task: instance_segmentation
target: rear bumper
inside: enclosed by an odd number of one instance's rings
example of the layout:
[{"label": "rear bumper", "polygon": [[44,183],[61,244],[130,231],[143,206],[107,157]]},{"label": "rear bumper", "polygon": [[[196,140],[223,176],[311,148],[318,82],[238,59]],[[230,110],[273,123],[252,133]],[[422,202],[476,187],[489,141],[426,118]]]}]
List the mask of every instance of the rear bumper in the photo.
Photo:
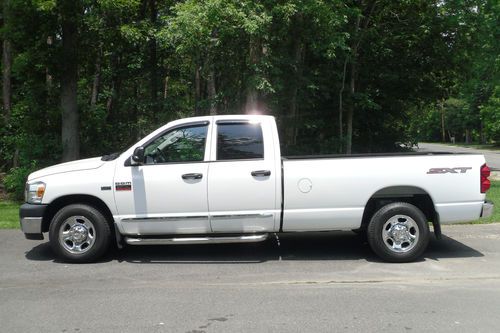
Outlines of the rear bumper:
[{"label": "rear bumper", "polygon": [[494,205],[493,202],[486,200],[483,204],[482,210],[481,213],[481,217],[490,217],[493,213],[494,209]]},{"label": "rear bumper", "polygon": [[24,203],[20,208],[19,212],[21,229],[27,239],[38,240],[43,240],[42,228],[42,224],[43,218],[47,205],[37,205]]}]

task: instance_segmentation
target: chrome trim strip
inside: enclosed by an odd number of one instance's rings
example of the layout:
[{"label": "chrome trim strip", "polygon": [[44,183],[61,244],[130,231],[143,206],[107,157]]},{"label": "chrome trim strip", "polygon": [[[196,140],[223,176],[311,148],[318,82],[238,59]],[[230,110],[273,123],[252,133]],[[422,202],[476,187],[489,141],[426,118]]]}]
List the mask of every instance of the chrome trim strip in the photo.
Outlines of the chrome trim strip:
[{"label": "chrome trim strip", "polygon": [[151,238],[137,238],[125,237],[125,242],[129,245],[151,245],[194,244],[212,244],[235,243],[239,243],[260,242],[266,240],[269,234],[257,234],[255,235],[238,236],[230,237],[189,237],[181,238],[159,238],[155,239]]},{"label": "chrome trim strip", "polygon": [[[186,220],[208,219],[209,215],[201,215],[199,216],[175,216],[153,217],[129,218],[125,218],[120,221],[125,222],[135,222],[139,221],[158,222],[162,222]],[[263,213],[259,214],[230,214],[210,215],[210,218],[221,219],[228,219],[251,218],[267,218],[275,216],[271,213]]]},{"label": "chrome trim strip", "polygon": [[271,213],[263,213],[261,214],[237,214],[217,215],[213,215],[209,216],[212,218],[221,219],[228,219],[247,218],[266,218],[275,216]]},{"label": "chrome trim strip", "polygon": [[42,217],[24,217],[20,219],[21,228],[23,232],[23,233],[32,234],[37,234],[42,233]]},{"label": "chrome trim strip", "polygon": [[130,218],[125,218],[120,221],[122,222],[135,222],[140,221],[161,222],[176,221],[183,220],[187,220],[208,219],[208,215],[203,215],[199,216],[172,216],[156,217],[152,217]]}]

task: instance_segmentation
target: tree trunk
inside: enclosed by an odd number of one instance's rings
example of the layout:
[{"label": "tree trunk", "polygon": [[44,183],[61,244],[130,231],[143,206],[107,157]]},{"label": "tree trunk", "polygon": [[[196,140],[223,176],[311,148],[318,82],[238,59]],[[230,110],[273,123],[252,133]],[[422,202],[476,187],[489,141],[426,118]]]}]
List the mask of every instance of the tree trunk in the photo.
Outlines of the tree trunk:
[{"label": "tree trunk", "polygon": [[[152,107],[153,113],[154,111],[153,119],[157,120],[158,114],[160,109],[158,99],[158,86],[159,88],[158,79],[158,75],[157,52],[157,46],[156,37],[152,36],[149,43],[150,59],[149,57],[150,79],[150,88]],[[150,19],[153,26],[157,25],[156,24],[157,18],[157,11],[156,0],[149,0],[150,12]]]},{"label": "tree trunk", "polygon": [[349,103],[349,107],[347,111],[347,119],[346,142],[346,151],[345,149],[346,154],[352,154],[352,144],[353,122],[353,116],[354,112],[355,102],[354,96],[356,91],[355,89],[357,69],[356,63],[357,53],[357,45],[352,50],[352,56],[350,72],[350,90],[351,102]]},{"label": "tree trunk", "polygon": [[465,132],[465,144],[470,144],[472,140],[471,139],[471,131],[470,129],[466,129]]},{"label": "tree trunk", "polygon": [[444,101],[441,101],[440,105],[441,107],[441,127],[442,141],[443,143],[446,142],[445,124],[445,114]]},{"label": "tree trunk", "polygon": [[163,99],[166,99],[168,96],[168,90],[169,76],[165,76],[164,83]]},{"label": "tree trunk", "polygon": [[[139,111],[137,103],[134,103],[133,110],[132,108],[133,114],[132,118],[135,124],[131,126],[134,132],[133,131],[132,137],[136,137],[136,141],[140,140],[142,136],[142,131]],[[139,89],[137,81],[133,83],[133,95],[135,100],[139,100]]]},{"label": "tree trunk", "polygon": [[195,116],[201,116],[202,114],[199,104],[201,99],[201,75],[200,70],[201,72],[201,68],[197,63],[195,71],[195,99],[194,112]]},{"label": "tree trunk", "polygon": [[211,65],[210,71],[208,75],[207,82],[208,97],[210,102],[209,115],[216,115],[217,113],[216,93],[215,76],[215,71],[213,67],[213,65]]},{"label": "tree trunk", "polygon": [[295,42],[294,51],[294,58],[295,76],[292,83],[290,100],[289,105],[290,118],[291,122],[289,128],[289,143],[295,145],[297,141],[298,127],[298,115],[299,111],[298,102],[298,98],[299,84],[301,80],[302,73],[302,69],[304,46],[301,40],[299,39]]},{"label": "tree trunk", "polygon": [[78,159],[80,147],[79,136],[79,114],[77,104],[77,80],[78,62],[77,58],[78,38],[78,16],[79,8],[76,2],[63,0],[61,3],[62,47],[61,94],[62,120],[62,161],[69,161]]},{"label": "tree trunk", "polygon": [[[12,58],[12,50],[11,43],[7,35],[3,40],[2,63],[2,95],[4,114],[6,124],[10,121],[11,111],[11,80]],[[4,27],[8,24],[9,16],[9,0],[4,0],[3,7],[3,13]]]},{"label": "tree trunk", "polygon": [[[247,90],[245,106],[245,113],[251,113],[256,111],[258,107],[258,93],[254,85],[254,80],[250,80],[247,84]],[[256,40],[255,38],[251,38],[249,45],[249,60],[251,67],[255,68],[259,61],[261,49],[260,46],[260,41]],[[252,77],[256,74],[252,71]]]},{"label": "tree trunk", "polygon": [[10,122],[11,108],[11,66],[12,62],[11,43],[7,39],[3,41],[3,49],[2,66],[3,70],[2,77],[2,92],[4,115],[6,123]]},{"label": "tree trunk", "polygon": [[346,54],[346,56],[343,67],[342,82],[341,88],[339,92],[339,112],[338,116],[339,132],[339,153],[342,153],[343,147],[343,93],[345,89],[345,81],[346,77],[347,65],[349,57]]},{"label": "tree trunk", "polygon": [[95,72],[92,87],[90,105],[90,109],[94,110],[97,104],[100,84],[101,74],[101,61],[102,53],[100,49],[95,64]]},{"label": "tree trunk", "polygon": [[255,88],[251,87],[250,86],[247,90],[246,100],[245,107],[245,113],[249,114],[250,113],[255,113],[258,109],[258,93]]},{"label": "tree trunk", "polygon": [[115,88],[115,84],[114,80],[112,80],[111,85],[111,93],[107,100],[106,105],[106,118],[108,122],[111,120],[112,111],[114,104]]},{"label": "tree trunk", "polygon": [[246,100],[245,107],[245,113],[249,114],[250,113],[255,113],[258,109],[258,93],[256,89],[250,86],[247,90]]},{"label": "tree trunk", "polygon": [[482,120],[480,120],[480,124],[479,135],[480,144],[486,144],[486,134],[484,130],[484,121]]},{"label": "tree trunk", "polygon": [[[53,86],[53,78],[52,73],[51,75],[48,65],[46,68],[46,87],[49,94],[48,94],[49,96]],[[53,38],[52,36],[48,36],[46,42],[49,48],[52,47],[53,43]]]},{"label": "tree trunk", "polygon": [[111,93],[106,103],[106,122],[113,124],[115,116],[116,111],[118,108],[120,98],[121,86],[121,76],[117,74],[121,64],[121,55],[114,53],[111,57],[111,65],[110,67],[112,75],[111,76]]},{"label": "tree trunk", "polygon": [[361,11],[364,12],[364,16],[358,15],[356,19],[354,38],[351,47],[351,56],[350,91],[351,100],[347,115],[346,148],[346,154],[351,154],[352,152],[353,119],[355,106],[356,80],[358,69],[358,51],[359,51],[363,36],[363,32],[368,28],[370,21],[375,9],[376,1],[372,0],[364,9],[363,0],[359,3]]},{"label": "tree trunk", "polygon": [[295,25],[296,28],[293,34],[293,55],[292,53],[293,61],[293,77],[290,83],[290,95],[288,107],[288,123],[286,131],[287,143],[293,145],[295,145],[297,141],[298,127],[298,115],[299,111],[298,102],[298,98],[299,86],[302,80],[302,74],[305,49],[300,30],[303,24],[303,20],[301,15],[298,15]]}]

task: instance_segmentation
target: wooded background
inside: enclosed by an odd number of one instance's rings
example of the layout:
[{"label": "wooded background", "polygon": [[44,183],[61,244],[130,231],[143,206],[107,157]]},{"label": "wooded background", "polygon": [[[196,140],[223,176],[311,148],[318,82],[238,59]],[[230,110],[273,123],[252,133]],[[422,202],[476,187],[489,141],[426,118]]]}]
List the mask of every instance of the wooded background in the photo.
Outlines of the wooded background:
[{"label": "wooded background", "polygon": [[499,23],[500,6],[498,0],[412,0],[390,1],[358,0],[201,0],[171,1],[149,0],[3,0],[1,21],[2,53],[2,118],[0,122],[0,172],[7,172],[6,187],[12,190],[21,187],[28,172],[50,164],[122,150],[152,130],[173,119],[194,115],[251,113],[272,114],[278,119],[284,154],[309,154],[394,151],[403,143],[411,144],[421,140],[479,142],[500,142]]}]

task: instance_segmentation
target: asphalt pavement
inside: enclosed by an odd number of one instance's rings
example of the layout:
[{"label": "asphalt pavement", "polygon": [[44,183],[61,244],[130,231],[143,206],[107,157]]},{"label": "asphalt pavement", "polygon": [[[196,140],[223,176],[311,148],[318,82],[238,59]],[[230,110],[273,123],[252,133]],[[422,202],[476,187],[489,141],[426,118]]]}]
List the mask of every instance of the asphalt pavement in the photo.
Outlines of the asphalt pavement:
[{"label": "asphalt pavement", "polygon": [[500,171],[500,152],[491,150],[480,149],[476,149],[467,147],[460,147],[443,144],[431,143],[419,143],[417,151],[427,152],[432,151],[436,152],[438,151],[442,152],[463,153],[476,153],[483,154],[489,167],[495,170]]},{"label": "asphalt pavement", "polygon": [[415,263],[393,264],[380,262],[372,253],[362,237],[349,232],[281,236],[256,244],[130,247],[112,251],[101,262],[93,264],[67,264],[56,260],[47,242],[25,240],[20,230],[0,230],[0,332],[296,332],[414,332],[419,331],[460,332],[497,332],[500,325],[500,224],[447,226],[443,226],[444,240],[438,241],[433,238],[423,259]]}]

